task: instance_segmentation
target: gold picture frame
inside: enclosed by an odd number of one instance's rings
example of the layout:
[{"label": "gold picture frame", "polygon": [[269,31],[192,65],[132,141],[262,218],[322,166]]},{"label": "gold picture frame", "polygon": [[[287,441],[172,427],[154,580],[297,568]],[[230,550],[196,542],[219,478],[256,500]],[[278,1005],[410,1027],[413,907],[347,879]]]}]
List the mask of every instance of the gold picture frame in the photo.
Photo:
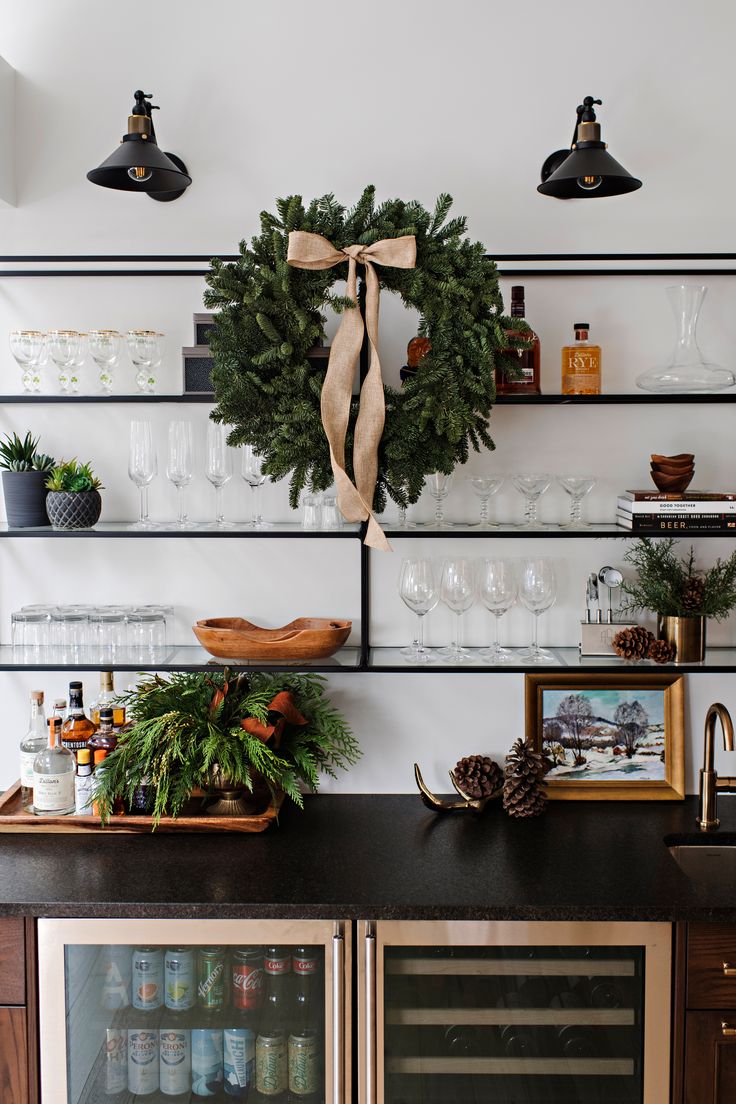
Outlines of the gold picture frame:
[{"label": "gold picture frame", "polygon": [[537,750],[543,750],[552,756],[554,764],[546,779],[549,798],[565,800],[682,800],[685,795],[684,743],[684,676],[662,673],[570,674],[526,674],[525,679],[526,740]]}]

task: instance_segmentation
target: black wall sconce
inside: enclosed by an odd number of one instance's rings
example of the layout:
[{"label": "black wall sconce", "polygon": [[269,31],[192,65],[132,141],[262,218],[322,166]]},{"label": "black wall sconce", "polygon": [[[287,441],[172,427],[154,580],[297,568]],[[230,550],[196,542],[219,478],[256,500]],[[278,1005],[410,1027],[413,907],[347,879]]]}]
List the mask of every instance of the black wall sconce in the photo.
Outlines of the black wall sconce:
[{"label": "black wall sconce", "polygon": [[601,141],[600,125],[596,120],[595,105],[600,105],[602,100],[587,96],[577,110],[577,118],[570,150],[559,150],[549,156],[542,166],[541,175],[542,182],[537,189],[540,193],[560,199],[601,197],[623,194],[636,190],[642,186],[642,182],[629,174],[607,151],[606,144]]},{"label": "black wall sconce", "polygon": [[192,181],[182,160],[174,154],[162,152],[158,147],[151,112],[159,107],[150,103],[150,95],[139,90],[134,93],[135,104],[128,119],[128,130],[114,152],[96,168],[87,173],[87,179],[98,185],[118,190],[141,191],[158,201],[167,202],[180,197]]}]

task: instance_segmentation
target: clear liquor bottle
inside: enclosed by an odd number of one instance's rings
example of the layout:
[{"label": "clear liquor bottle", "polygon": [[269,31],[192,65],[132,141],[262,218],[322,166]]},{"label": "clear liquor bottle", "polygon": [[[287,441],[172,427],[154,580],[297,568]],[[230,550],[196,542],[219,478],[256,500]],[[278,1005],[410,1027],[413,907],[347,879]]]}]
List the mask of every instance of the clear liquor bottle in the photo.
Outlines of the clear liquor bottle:
[{"label": "clear liquor bottle", "polygon": [[20,742],[20,772],[22,805],[24,810],[28,812],[32,811],[33,801],[33,773],[36,756],[46,748],[48,740],[47,728],[44,707],[44,693],[40,691],[32,691],[30,697],[30,714],[28,728],[23,738]]},{"label": "clear liquor bottle", "polygon": [[68,815],[75,812],[75,784],[76,762],[72,752],[60,745],[60,723],[58,718],[52,717],[49,721],[49,742],[46,749],[38,753],[34,762],[33,789],[34,798],[33,811],[36,815],[43,816]]}]

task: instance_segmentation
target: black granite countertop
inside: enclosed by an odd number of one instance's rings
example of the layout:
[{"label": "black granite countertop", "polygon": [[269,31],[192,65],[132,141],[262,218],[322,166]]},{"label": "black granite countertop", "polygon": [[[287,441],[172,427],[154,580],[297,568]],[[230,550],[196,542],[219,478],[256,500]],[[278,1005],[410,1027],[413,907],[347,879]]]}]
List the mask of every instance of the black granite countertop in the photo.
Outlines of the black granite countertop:
[{"label": "black granite countertop", "polygon": [[[668,852],[663,837],[684,832],[703,840],[695,830],[696,799],[681,803],[557,802],[538,820],[512,821],[496,805],[478,818],[469,814],[438,816],[427,811],[416,796],[320,796],[308,798],[303,815],[293,808],[284,811],[279,828],[261,835],[218,834],[92,835],[0,835],[0,914],[79,917],[286,918],[677,920],[690,919],[736,921],[736,885],[706,888],[687,878]],[[720,799],[721,834],[736,833],[736,800]]]}]

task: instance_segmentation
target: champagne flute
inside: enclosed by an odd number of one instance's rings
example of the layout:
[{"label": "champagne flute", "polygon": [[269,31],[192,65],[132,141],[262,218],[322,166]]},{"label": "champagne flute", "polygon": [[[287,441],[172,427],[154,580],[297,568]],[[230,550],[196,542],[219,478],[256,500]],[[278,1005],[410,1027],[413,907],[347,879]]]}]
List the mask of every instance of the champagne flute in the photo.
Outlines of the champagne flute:
[{"label": "champagne flute", "polygon": [[464,613],[471,608],[475,600],[475,585],[473,563],[469,558],[446,559],[443,564],[440,589],[440,597],[443,602],[457,617],[454,638],[449,648],[442,651],[443,655],[454,663],[467,662],[470,658],[467,650],[462,647],[462,618]]},{"label": "champagne flute", "polygon": [[178,513],[176,525],[179,529],[193,528],[195,524],[188,520],[185,507],[184,488],[192,482],[193,476],[193,442],[192,423],[188,421],[171,421],[169,425],[168,443],[167,478],[177,487],[178,497]]},{"label": "champagne flute", "polygon": [[424,616],[437,606],[439,599],[439,591],[432,561],[428,559],[405,559],[402,563],[399,584],[399,593],[406,606],[418,616],[417,636],[410,647],[402,650],[402,655],[418,663],[425,663],[431,661],[431,654],[424,646]]},{"label": "champagne flute", "polygon": [[222,529],[234,527],[225,520],[222,500],[224,487],[231,480],[233,472],[232,454],[227,442],[227,435],[224,425],[209,421],[207,432],[207,454],[205,475],[215,489],[215,516],[214,527]]},{"label": "champagne flute", "polygon": [[533,615],[533,632],[531,646],[521,654],[531,663],[555,662],[552,653],[538,646],[538,617],[555,603],[556,595],[556,583],[553,565],[547,559],[526,559],[522,565],[519,589],[519,596],[522,603]]},{"label": "champagne flute", "polygon": [[260,529],[273,527],[271,523],[263,520],[260,510],[260,500],[261,488],[267,478],[262,469],[262,458],[254,452],[251,444],[243,447],[241,473],[243,478],[253,492],[252,499],[250,527]]},{"label": "champagne flute", "polygon": [[131,529],[147,529],[152,527],[148,513],[148,487],[157,473],[157,459],[151,422],[147,420],[132,420],[130,427],[130,439],[128,473],[131,480],[138,487],[140,495],[139,521],[130,526]]},{"label": "champagne flute", "polygon": [[493,645],[480,653],[483,658],[493,664],[510,662],[514,657],[510,651],[501,647],[499,641],[499,621],[516,602],[518,593],[518,584],[513,563],[507,560],[481,559],[478,564],[477,592],[480,600],[487,610],[494,614],[495,631]]}]

